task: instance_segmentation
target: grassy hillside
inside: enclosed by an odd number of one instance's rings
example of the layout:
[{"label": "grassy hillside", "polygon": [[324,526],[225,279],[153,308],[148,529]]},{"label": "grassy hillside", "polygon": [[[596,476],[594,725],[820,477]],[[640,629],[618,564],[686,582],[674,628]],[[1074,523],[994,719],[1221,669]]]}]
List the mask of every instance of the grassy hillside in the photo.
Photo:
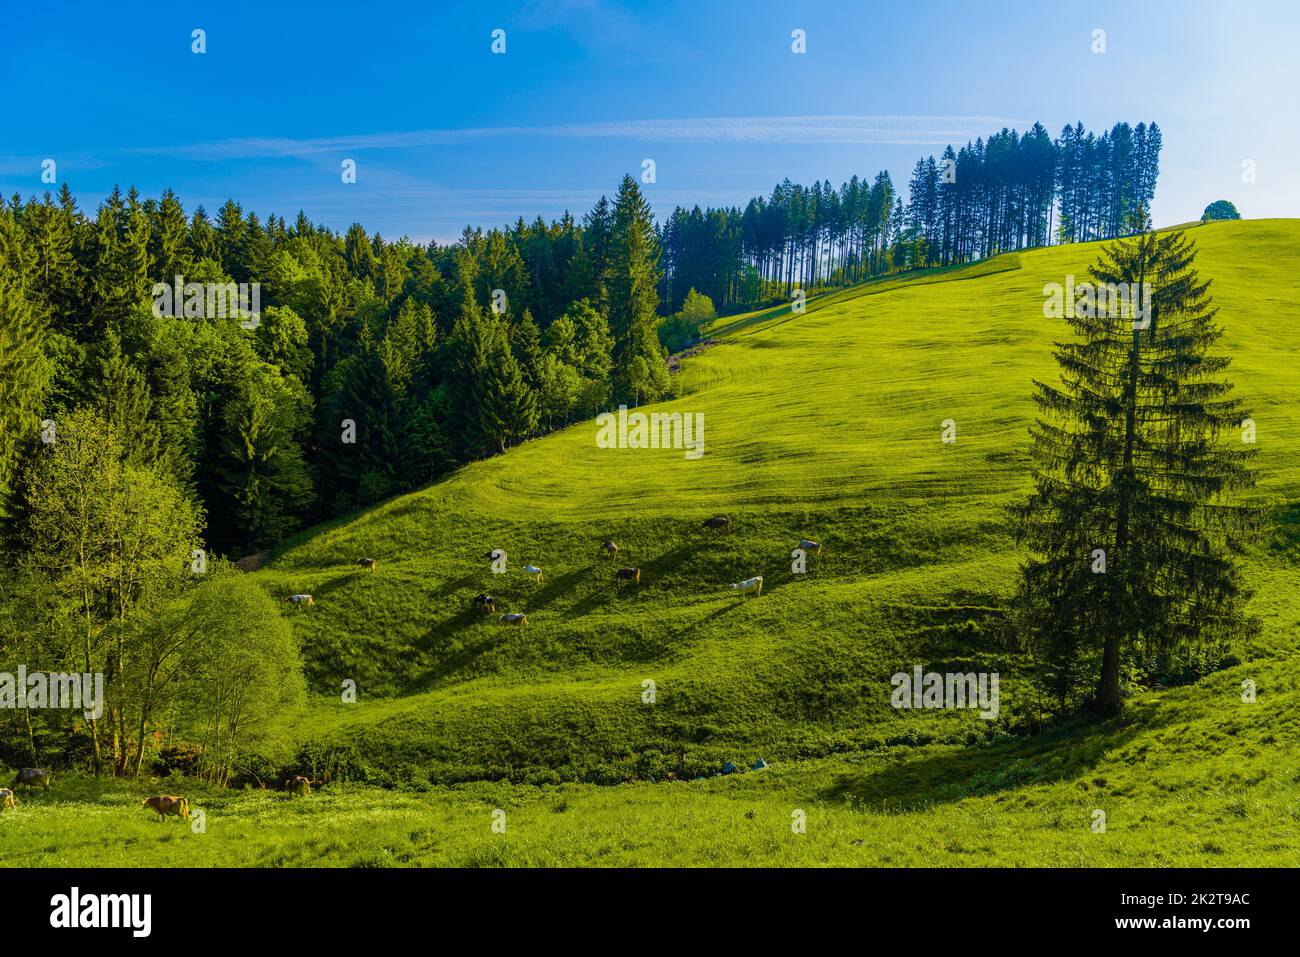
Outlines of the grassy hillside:
[{"label": "grassy hillside", "polygon": [[[1043,283],[1085,278],[1098,244],[1054,248],[862,286],[813,301],[803,316],[776,309],[718,324],[719,343],[685,361],[666,411],[704,414],[706,455],[692,462],[679,450],[601,450],[590,421],[462,470],[439,484],[296,537],[253,574],[271,594],[313,593],[315,612],[286,611],[301,642],[313,701],[297,735],[317,765],[350,779],[305,803],[262,792],[210,792],[207,835],[164,830],[128,808],[136,786],[72,782],[0,821],[27,863],[237,863],[665,863],[1086,864],[1295,863],[1300,807],[1296,712],[1300,701],[1300,304],[1300,221],[1217,223],[1193,229],[1234,361],[1230,374],[1258,426],[1260,498],[1274,509],[1280,531],[1248,561],[1263,633],[1235,668],[1171,692],[1143,695],[1123,719],[1020,736],[1037,714],[1002,616],[1022,557],[1008,536],[1007,506],[1026,495],[1031,379],[1056,380],[1051,345],[1067,328],[1042,316]],[[986,722],[970,712],[891,709],[889,675],[913,668],[1001,672],[1001,716]],[[617,588],[596,547],[607,537],[620,544],[618,563],[641,567],[641,585]],[[470,600],[483,590],[530,621],[515,629],[474,613]],[[802,536],[824,543],[805,576],[791,573],[790,550]],[[768,770],[670,785],[663,778],[711,775],[728,760],[745,769],[762,756]],[[762,573],[762,597],[737,596],[726,585]],[[495,546],[508,551],[508,573],[494,575],[481,554]],[[714,513],[732,517],[730,532],[708,533],[699,523]],[[507,834],[490,831],[492,807],[508,809]],[[791,834],[793,809],[808,811],[808,834]],[[1106,835],[1088,830],[1093,809],[1108,811]],[[1240,702],[1243,679],[1257,681],[1259,702]],[[939,441],[944,419],[957,422],[956,444]],[[379,559],[373,575],[352,566],[360,555]],[[357,682],[357,702],[339,700],[344,680]],[[521,571],[531,561],[546,572],[539,584]],[[644,681],[655,682],[655,703],[643,702]],[[373,787],[419,788],[418,796]]]},{"label": "grassy hillside", "polygon": [[[344,748],[356,772],[381,783],[482,779],[613,781],[711,770],[724,762],[822,755],[889,743],[980,740],[1034,712],[1014,678],[1004,678],[1001,721],[984,722],[972,714],[900,712],[888,707],[889,675],[914,665],[1017,671],[998,608],[1014,585],[1020,556],[1007,535],[1006,507],[1026,494],[1030,380],[1055,376],[1050,344],[1067,330],[1042,316],[1043,283],[1084,276],[1099,248],[1094,244],[1027,252],[996,263],[836,294],[804,314],[745,324],[684,365],[667,411],[704,414],[706,455],[692,462],[679,450],[600,449],[589,422],[463,470],[444,482],[297,538],[257,574],[274,595],[310,591],[320,606],[294,617],[317,700],[307,735],[325,748]],[[1259,554],[1251,569],[1266,630],[1254,655],[1295,647],[1300,608],[1293,599],[1300,482],[1296,362],[1300,357],[1300,224],[1289,221],[1219,223],[1194,230],[1234,360],[1232,376],[1258,424],[1262,497],[1277,504],[1290,539]],[[618,589],[596,546],[608,536],[620,544],[619,562],[642,567],[642,584]],[[480,590],[495,594],[501,611],[526,611],[530,624],[515,630],[474,614],[470,601]],[[791,573],[789,551],[801,536],[824,543],[804,577]],[[767,581],[760,599],[741,598],[725,586],[758,573]],[[508,551],[508,573],[493,575],[481,554],[494,546]],[[718,512],[733,518],[730,533],[706,533],[699,521]],[[358,703],[342,704],[336,690],[346,678],[358,682]],[[379,558],[373,576],[350,566],[361,554]],[[957,423],[957,443],[939,441],[945,418]],[[530,561],[546,571],[540,584],[520,571]],[[656,682],[656,704],[641,702],[645,679]]]}]

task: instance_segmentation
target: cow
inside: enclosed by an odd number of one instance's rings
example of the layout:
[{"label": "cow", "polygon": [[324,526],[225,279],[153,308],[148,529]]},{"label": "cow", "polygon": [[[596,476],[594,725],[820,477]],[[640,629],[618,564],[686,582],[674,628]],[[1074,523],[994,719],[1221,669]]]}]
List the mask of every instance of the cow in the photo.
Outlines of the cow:
[{"label": "cow", "polygon": [[147,798],[142,801],[141,807],[149,807],[156,811],[159,816],[159,820],[164,820],[166,816],[176,816],[183,819],[188,819],[190,815],[188,800],[183,796],[161,795]]},{"label": "cow", "polygon": [[494,597],[488,594],[479,593],[473,600],[473,607],[487,613],[495,612],[495,601]]},{"label": "cow", "polygon": [[730,519],[725,516],[715,516],[704,520],[702,524],[704,528],[711,529],[728,529],[730,525]]},{"label": "cow", "polygon": [[530,564],[524,566],[524,571],[535,579],[539,583],[542,581],[543,575],[542,569],[537,566]]},{"label": "cow", "polygon": [[756,596],[761,594],[763,583],[763,577],[760,575],[728,586],[733,590],[743,593],[754,593]]},{"label": "cow", "polygon": [[291,796],[309,797],[312,793],[310,779],[302,775],[296,775],[287,779],[285,783],[285,788],[289,791]]},{"label": "cow", "polygon": [[600,548],[603,554],[603,558],[610,560],[617,556],[618,546],[611,540],[607,540],[601,544]]},{"label": "cow", "polygon": [[24,768],[19,770],[10,786],[11,790],[20,787],[33,787],[40,785],[45,792],[49,791],[50,772],[45,769],[31,768]]},{"label": "cow", "polygon": [[615,574],[615,578],[616,582],[629,581],[639,584],[640,574],[641,570],[637,567],[624,567],[617,570]]},{"label": "cow", "polygon": [[482,558],[490,561],[494,561],[499,559],[503,560],[507,557],[506,553],[503,549],[495,548],[489,550],[483,554]]},{"label": "cow", "polygon": [[502,623],[519,626],[527,625],[527,620],[526,615],[522,613],[509,613],[501,616],[500,620]]},{"label": "cow", "polygon": [[366,569],[371,572],[375,571],[377,564],[376,560],[372,558],[358,558],[355,563],[356,565]]},{"label": "cow", "polygon": [[297,608],[313,608],[315,605],[314,598],[308,594],[295,594],[285,598],[285,602],[293,605]]},{"label": "cow", "polygon": [[811,540],[801,539],[796,547],[808,554],[816,554],[820,555],[822,548],[821,544]]},{"label": "cow", "polygon": [[0,788],[0,811],[15,809],[17,801],[13,791],[7,788]]}]

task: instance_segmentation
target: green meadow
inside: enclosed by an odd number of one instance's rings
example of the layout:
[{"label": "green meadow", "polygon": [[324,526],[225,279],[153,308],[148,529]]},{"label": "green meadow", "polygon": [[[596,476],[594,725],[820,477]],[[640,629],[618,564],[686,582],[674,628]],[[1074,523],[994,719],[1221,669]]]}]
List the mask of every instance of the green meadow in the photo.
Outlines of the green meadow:
[{"label": "green meadow", "polygon": [[[311,699],[305,713],[287,716],[281,771],[327,779],[308,800],[267,789],[217,790],[182,779],[153,783],[62,777],[0,817],[5,863],[28,865],[619,865],[1148,866],[1300,864],[1300,254],[1300,220],[1254,220],[1193,226],[1201,275],[1212,280],[1232,379],[1258,428],[1258,500],[1272,511],[1274,528],[1246,560],[1262,632],[1232,667],[1176,688],[1135,694],[1121,718],[1046,726],[1005,613],[1023,556],[1010,536],[1007,508],[1027,495],[1031,381],[1057,381],[1051,343],[1068,329],[1042,315],[1044,283],[1086,278],[1100,243],[1029,250],[965,267],[891,277],[811,300],[802,315],[784,307],[716,322],[711,346],[683,361],[672,399],[644,410],[703,415],[705,456],[693,462],[679,449],[600,449],[590,421],[462,469],[439,483],[289,539],[253,575],[273,597],[312,593],[314,610],[285,610],[300,642]],[[920,665],[927,671],[998,671],[1000,714],[891,708],[890,675]],[[202,833],[139,809],[141,795],[184,792],[205,815]],[[494,594],[498,612],[526,612],[528,625],[510,628],[471,606],[476,593]],[[823,544],[802,575],[793,572],[791,550],[802,537]],[[621,564],[641,568],[640,584],[616,585],[612,570]],[[766,582],[758,598],[727,587],[756,574]],[[507,552],[507,571],[496,575],[483,555],[495,547]],[[730,516],[727,532],[701,528],[710,515]],[[620,545],[614,563],[597,551],[607,537]],[[378,559],[373,574],[353,565],[363,555]],[[945,419],[955,424],[956,442],[940,441]],[[1258,700],[1241,700],[1248,679]]]}]

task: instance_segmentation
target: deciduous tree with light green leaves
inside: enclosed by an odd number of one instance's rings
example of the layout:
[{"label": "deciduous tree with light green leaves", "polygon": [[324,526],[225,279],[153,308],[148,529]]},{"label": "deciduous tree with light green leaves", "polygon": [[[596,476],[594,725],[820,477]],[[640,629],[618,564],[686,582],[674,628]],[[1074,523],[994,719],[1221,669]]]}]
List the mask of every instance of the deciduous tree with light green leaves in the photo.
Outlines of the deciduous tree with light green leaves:
[{"label": "deciduous tree with light green leaves", "polygon": [[122,679],[139,650],[133,643],[130,624],[138,608],[178,591],[191,576],[194,550],[199,547],[202,522],[199,512],[170,476],[130,459],[112,425],[89,410],[76,410],[59,418],[56,441],[40,450],[26,477],[28,508],[25,536],[29,563],[52,582],[63,601],[64,613],[78,634],[78,663],[87,672],[104,674],[107,705],[102,717],[88,720],[96,771],[110,769],[123,774],[132,764],[134,734],[130,718],[136,707],[129,683]]}]

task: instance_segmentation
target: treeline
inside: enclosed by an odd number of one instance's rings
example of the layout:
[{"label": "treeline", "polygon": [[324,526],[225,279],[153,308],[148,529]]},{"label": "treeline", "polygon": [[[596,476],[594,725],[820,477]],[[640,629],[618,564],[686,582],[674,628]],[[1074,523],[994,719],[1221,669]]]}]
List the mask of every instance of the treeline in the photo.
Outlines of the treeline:
[{"label": "treeline", "polygon": [[1079,125],[1065,127],[1054,141],[1040,123],[1021,134],[1009,129],[916,162],[904,202],[887,172],[879,172],[870,183],[855,176],[837,188],[823,180],[806,187],[783,180],[768,198],[753,197],[744,208],[675,209],[660,228],[664,273],[659,294],[670,312],[678,310],[692,288],[710,297],[719,308],[728,309],[786,297],[794,290],[849,284],[882,273],[910,268],[958,264],[1013,249],[1109,238],[1136,233],[1135,211],[1149,207],[1155,188],[1162,137],[1157,125],[1120,123],[1098,136]]},{"label": "treeline", "polygon": [[[658,228],[637,182],[626,176],[613,200],[603,198],[580,221],[569,215],[489,230],[467,229],[453,245],[391,241],[356,224],[340,234],[299,217],[261,219],[231,199],[211,216],[201,207],[188,212],[171,190],[154,200],[116,190],[91,214],[68,191],[0,204],[0,511],[10,541],[22,534],[26,512],[23,476],[44,445],[40,427],[81,409],[109,424],[134,463],[158,468],[196,503],[207,524],[206,545],[227,556],[260,550],[307,524],[430,482],[456,466],[624,402],[653,401],[669,389],[664,350],[692,343],[716,307],[731,310],[913,266],[953,264],[1024,246],[1122,234],[1154,189],[1160,134],[1154,126],[1120,124],[1100,137],[1070,126],[1053,142],[1038,124],[1022,135],[1009,130],[919,163],[905,200],[885,172],[840,186],[781,184],[743,209],[677,210]],[[260,310],[256,326],[174,305],[173,314],[156,315],[154,285],[182,283],[260,285]]]},{"label": "treeline", "polygon": [[[658,242],[649,209],[635,181],[627,177],[613,202],[603,199],[579,224],[571,216],[485,232],[468,229],[453,246],[389,241],[354,224],[342,236],[306,220],[260,219],[229,200],[212,219],[202,207],[188,214],[170,190],[156,200],[116,190],[89,216],[66,187],[57,195],[0,206],[0,500],[11,541],[24,536],[30,512],[24,477],[73,411],[83,411],[106,424],[133,464],[155,467],[201,507],[210,547],[224,554],[248,553],[271,544],[302,525],[428,482],[460,463],[498,452],[541,430],[594,414],[614,402],[654,400],[668,389],[665,355],[657,334]],[[175,314],[156,315],[155,284],[176,282],[188,284],[260,283],[260,314],[255,322],[174,306]]]}]

